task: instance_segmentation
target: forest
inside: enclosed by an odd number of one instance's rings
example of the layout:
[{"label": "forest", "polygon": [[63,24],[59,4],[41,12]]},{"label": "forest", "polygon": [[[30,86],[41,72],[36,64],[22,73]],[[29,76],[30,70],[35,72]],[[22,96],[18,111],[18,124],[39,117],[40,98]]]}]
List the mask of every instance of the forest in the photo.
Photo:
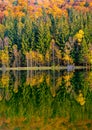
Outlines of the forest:
[{"label": "forest", "polygon": [[80,66],[92,65],[92,10],[92,4],[91,0],[0,0],[0,67],[24,67],[47,66],[66,66],[72,64],[77,65],[75,66]]}]

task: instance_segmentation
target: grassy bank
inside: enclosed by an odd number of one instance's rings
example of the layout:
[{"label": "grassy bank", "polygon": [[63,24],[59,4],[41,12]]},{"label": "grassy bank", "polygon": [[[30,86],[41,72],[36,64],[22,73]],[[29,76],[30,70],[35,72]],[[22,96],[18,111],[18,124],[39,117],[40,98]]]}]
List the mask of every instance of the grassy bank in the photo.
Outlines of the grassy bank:
[{"label": "grassy bank", "polygon": [[64,69],[68,70],[81,69],[89,69],[91,67],[81,66],[75,66],[74,68],[70,69],[67,68],[67,66],[59,66],[61,67],[57,66],[53,66],[49,67],[45,66],[40,66],[42,67],[12,67],[4,68],[6,69],[0,68],[0,70],[4,71],[2,70],[6,71],[4,70],[8,71],[6,70],[64,70]]}]

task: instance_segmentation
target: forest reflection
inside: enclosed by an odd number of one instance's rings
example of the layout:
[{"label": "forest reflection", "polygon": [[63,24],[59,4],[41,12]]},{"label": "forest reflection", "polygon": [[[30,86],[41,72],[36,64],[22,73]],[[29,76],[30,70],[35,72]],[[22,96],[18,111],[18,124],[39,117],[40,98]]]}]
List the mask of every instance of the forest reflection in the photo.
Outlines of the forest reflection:
[{"label": "forest reflection", "polygon": [[92,117],[89,115],[92,114],[92,105],[91,101],[92,97],[92,72],[90,71],[77,71],[73,72],[59,71],[53,71],[47,70],[49,71],[14,71],[0,72],[0,129],[14,129],[22,130],[20,129],[33,130],[48,130],[71,129],[77,128],[78,129],[92,129]]}]

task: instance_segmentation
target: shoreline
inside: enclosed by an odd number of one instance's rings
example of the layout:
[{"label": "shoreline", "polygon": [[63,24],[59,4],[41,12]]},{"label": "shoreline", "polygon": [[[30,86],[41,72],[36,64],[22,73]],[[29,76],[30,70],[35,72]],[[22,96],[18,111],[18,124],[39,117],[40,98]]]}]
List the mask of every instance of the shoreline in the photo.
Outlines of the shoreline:
[{"label": "shoreline", "polygon": [[68,66],[59,66],[61,67],[57,66],[51,66],[49,67],[45,66],[42,66],[38,67],[8,67],[4,69],[2,68],[0,68],[0,71],[4,71],[17,70],[65,70],[72,71],[78,69],[89,69],[92,67],[86,66],[73,66],[73,68],[68,68]]}]

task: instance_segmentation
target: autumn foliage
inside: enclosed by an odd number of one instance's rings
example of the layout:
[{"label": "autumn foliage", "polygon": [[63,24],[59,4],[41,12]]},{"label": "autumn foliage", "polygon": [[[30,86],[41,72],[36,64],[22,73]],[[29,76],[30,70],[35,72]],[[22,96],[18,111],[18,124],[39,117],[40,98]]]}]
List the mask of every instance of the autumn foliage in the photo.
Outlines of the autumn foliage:
[{"label": "autumn foliage", "polygon": [[[7,51],[7,60],[5,61],[5,58],[0,58],[0,66],[2,66],[4,60],[4,62],[9,62],[8,64],[5,63],[5,66],[9,65],[14,67],[23,66],[31,67],[34,66],[44,66],[49,65],[47,66],[56,65],[64,65],[76,63],[74,64],[79,65],[77,64],[83,65],[92,64],[92,59],[91,61],[92,56],[91,52],[92,36],[91,38],[92,33],[92,29],[91,31],[92,25],[92,15],[91,11],[92,7],[92,3],[91,0],[83,0],[85,1],[77,0],[48,0],[44,1],[40,0],[11,0],[3,1],[1,0],[0,3],[0,54],[1,56],[4,51],[6,55],[6,49]],[[52,46],[51,44],[54,39],[54,43]],[[17,49],[13,49],[15,45]],[[85,54],[81,53],[85,50]],[[6,38],[7,37],[6,43],[4,39]]]}]

